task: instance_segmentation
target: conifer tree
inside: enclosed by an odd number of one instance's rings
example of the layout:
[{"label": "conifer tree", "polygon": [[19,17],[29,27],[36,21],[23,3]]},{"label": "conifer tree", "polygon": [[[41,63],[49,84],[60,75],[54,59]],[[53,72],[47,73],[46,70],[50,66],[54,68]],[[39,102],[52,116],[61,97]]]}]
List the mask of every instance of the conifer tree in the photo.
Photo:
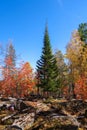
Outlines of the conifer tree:
[{"label": "conifer tree", "polygon": [[81,41],[85,42],[86,45],[87,43],[87,23],[81,23],[78,28],[78,30],[80,37]]},{"label": "conifer tree", "polygon": [[44,40],[44,44],[42,50],[42,54],[40,60],[37,61],[37,65],[38,81],[37,85],[40,89],[41,87],[43,91],[51,92],[55,92],[57,89],[57,76],[58,74],[57,69],[56,60],[53,54],[52,53],[51,44],[50,46],[50,41],[48,31],[47,25],[45,29]]}]

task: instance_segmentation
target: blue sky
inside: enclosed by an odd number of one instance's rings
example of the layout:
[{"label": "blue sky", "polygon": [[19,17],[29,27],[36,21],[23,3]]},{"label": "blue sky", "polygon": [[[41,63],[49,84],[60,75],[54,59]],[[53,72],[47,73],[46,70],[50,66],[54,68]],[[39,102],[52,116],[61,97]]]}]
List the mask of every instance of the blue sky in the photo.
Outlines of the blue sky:
[{"label": "blue sky", "polygon": [[53,51],[55,51],[57,49],[61,50],[64,54],[65,52],[65,48],[70,39],[72,31],[78,28],[78,25],[83,22],[87,22],[87,0],[0,0],[0,42],[5,48],[5,46],[9,41],[10,40],[12,41],[15,48],[17,54],[21,56],[23,61],[29,61],[32,67],[35,68],[36,64],[36,61],[40,58],[43,45],[43,38],[44,34],[45,26],[46,21],[48,21],[48,27],[51,44]]}]

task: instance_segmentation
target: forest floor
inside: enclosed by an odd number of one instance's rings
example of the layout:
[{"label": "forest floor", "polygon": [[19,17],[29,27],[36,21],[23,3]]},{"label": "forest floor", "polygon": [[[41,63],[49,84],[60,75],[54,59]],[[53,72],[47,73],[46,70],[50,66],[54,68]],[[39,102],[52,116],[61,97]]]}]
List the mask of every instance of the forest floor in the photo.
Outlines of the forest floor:
[{"label": "forest floor", "polygon": [[36,99],[36,98],[32,100],[26,99],[17,100],[13,98],[10,98],[1,100],[0,101],[0,130],[87,130],[87,101],[72,99],[73,100],[57,99],[51,99],[53,98],[47,99]]}]

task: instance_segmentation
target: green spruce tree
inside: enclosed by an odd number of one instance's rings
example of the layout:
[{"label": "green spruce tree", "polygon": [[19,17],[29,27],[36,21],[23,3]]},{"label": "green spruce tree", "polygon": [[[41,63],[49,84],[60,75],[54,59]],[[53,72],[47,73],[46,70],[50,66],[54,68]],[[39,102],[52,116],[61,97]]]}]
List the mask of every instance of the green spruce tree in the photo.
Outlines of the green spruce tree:
[{"label": "green spruce tree", "polygon": [[40,60],[37,61],[37,69],[38,77],[38,81],[37,85],[39,89],[40,88],[45,92],[53,92],[57,91],[57,76],[58,74],[57,69],[56,60],[53,54],[52,53],[51,44],[50,46],[50,41],[48,31],[47,25],[45,29],[44,40],[44,44],[42,50],[42,54]]},{"label": "green spruce tree", "polygon": [[87,23],[81,23],[78,28],[78,31],[81,38],[81,42],[82,40],[86,45],[87,43]]}]

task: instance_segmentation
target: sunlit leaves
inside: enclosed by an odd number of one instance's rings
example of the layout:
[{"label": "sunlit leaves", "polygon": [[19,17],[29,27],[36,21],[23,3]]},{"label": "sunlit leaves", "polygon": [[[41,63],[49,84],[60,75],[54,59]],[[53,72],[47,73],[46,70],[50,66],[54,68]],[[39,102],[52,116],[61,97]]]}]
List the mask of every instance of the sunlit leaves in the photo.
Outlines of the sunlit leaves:
[{"label": "sunlit leaves", "polygon": [[68,60],[69,74],[69,76],[70,82],[75,84],[74,88],[76,96],[82,98],[87,98],[87,97],[86,94],[87,96],[86,90],[87,92],[87,86],[86,88],[87,84],[86,82],[87,78],[87,47],[83,41],[82,42],[79,34],[78,31],[74,31],[74,34],[73,32],[72,37],[68,45],[67,44],[66,56]]},{"label": "sunlit leaves", "polygon": [[[9,96],[22,97],[28,94],[32,91],[35,84],[34,85],[35,81],[34,83],[34,77],[32,69],[29,63],[28,62],[24,63],[18,68],[14,67],[10,58],[8,57],[6,60],[6,65],[9,66],[5,68],[5,67],[2,68],[3,72],[2,70],[3,74],[2,87],[2,94],[6,96]],[[9,67],[10,65],[10,69]]]}]

